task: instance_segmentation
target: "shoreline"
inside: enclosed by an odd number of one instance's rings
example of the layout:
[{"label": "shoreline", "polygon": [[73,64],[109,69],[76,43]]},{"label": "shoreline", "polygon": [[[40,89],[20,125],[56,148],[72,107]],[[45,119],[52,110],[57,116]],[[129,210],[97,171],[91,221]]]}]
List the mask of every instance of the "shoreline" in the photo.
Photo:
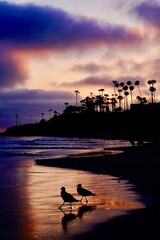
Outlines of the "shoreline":
[{"label": "shoreline", "polygon": [[[121,148],[104,149],[103,154],[92,154],[71,156],[55,159],[43,159],[35,160],[36,164],[54,167],[68,168],[87,171],[99,174],[110,174],[120,178],[121,179],[127,179],[135,185],[135,189],[142,197],[142,201],[145,201],[148,196],[151,200],[151,203],[148,208],[137,210],[130,213],[124,216],[117,217],[109,222],[97,224],[92,230],[92,231],[81,234],[72,238],[74,239],[93,240],[101,237],[103,239],[105,235],[108,239],[115,239],[120,238],[125,239],[152,239],[155,234],[155,237],[160,236],[159,230],[160,214],[160,176],[159,172],[160,168],[160,150],[159,145],[147,143],[142,146],[121,147]],[[105,150],[118,150],[122,152],[116,154],[105,154]],[[127,232],[130,232],[128,236]]]}]

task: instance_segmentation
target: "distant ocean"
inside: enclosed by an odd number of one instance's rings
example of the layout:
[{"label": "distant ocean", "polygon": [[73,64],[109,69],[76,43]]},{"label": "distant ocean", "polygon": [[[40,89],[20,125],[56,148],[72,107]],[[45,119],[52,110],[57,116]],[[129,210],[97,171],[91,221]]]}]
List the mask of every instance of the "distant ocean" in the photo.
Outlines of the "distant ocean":
[{"label": "distant ocean", "polygon": [[[42,166],[36,165],[34,160],[45,158],[58,158],[73,154],[84,153],[90,151],[101,151],[105,148],[111,148],[123,146],[130,146],[129,142],[122,140],[94,139],[88,138],[71,138],[49,137],[14,137],[0,136],[0,205],[1,225],[0,234],[2,239],[31,240],[59,240],[70,239],[74,235],[91,229],[97,223],[109,220],[116,216],[124,214],[128,211],[133,209],[142,208],[143,204],[139,200],[139,196],[133,191],[134,187],[126,180],[119,181],[115,176],[93,174],[88,172]],[[79,200],[79,197],[76,191],[76,185],[81,183],[98,195],[89,198],[89,202],[87,206],[76,203],[73,206],[72,213],[69,209],[66,203],[62,212],[58,208],[63,202],[60,196],[60,188],[63,186]]]}]

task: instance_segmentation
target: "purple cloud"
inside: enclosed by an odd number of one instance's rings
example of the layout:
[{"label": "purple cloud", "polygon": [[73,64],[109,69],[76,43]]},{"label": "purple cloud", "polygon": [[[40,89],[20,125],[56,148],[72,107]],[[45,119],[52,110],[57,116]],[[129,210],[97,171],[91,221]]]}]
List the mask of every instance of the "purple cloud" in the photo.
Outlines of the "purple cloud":
[{"label": "purple cloud", "polygon": [[23,62],[23,58],[20,58],[18,63],[15,53],[19,52],[24,53],[30,53],[30,58],[33,52],[41,53],[45,50],[54,50],[59,51],[71,48],[76,48],[78,49],[82,47],[86,48],[97,47],[97,45],[105,45],[103,44],[112,45],[131,45],[142,40],[138,33],[135,31],[119,25],[99,24],[96,20],[88,19],[84,17],[75,17],[60,9],[43,6],[38,6],[31,4],[20,5],[12,4],[4,1],[0,3],[0,44],[2,53],[0,57],[0,72],[1,82],[0,84],[1,88],[13,87],[19,84],[24,84],[28,77],[28,73],[26,70],[26,66]]},{"label": "purple cloud", "polygon": [[34,122],[38,121],[37,122],[41,120],[41,113],[44,112],[44,116],[48,121],[48,110],[51,109],[54,111],[61,112],[65,109],[65,102],[69,102],[71,104],[75,101],[75,97],[74,93],[72,93],[65,91],[54,91],[34,90],[22,89],[24,90],[5,91],[1,91],[0,94],[1,109],[0,114],[0,128],[6,128],[15,125],[15,115],[17,114],[19,115],[21,124],[30,123],[31,121],[31,115],[32,117],[32,121]]},{"label": "purple cloud", "polygon": [[56,50],[60,51],[65,49],[74,48],[80,49],[80,47],[89,48],[94,46],[107,44],[108,45],[131,45],[142,40],[137,32],[122,26],[117,25],[113,26],[108,24],[99,24],[96,20],[88,19],[84,17],[75,17],[62,10],[45,6],[38,6],[31,4],[20,5],[12,4],[4,1],[0,3],[0,44],[2,53],[0,57],[0,72],[1,82],[0,84],[1,88],[13,87],[19,84],[24,84],[28,77],[28,73],[25,68],[27,67],[23,62],[23,58],[20,58],[18,63],[15,53],[20,52],[25,54],[29,52],[31,58],[33,51],[40,53],[45,50]]},{"label": "purple cloud", "polygon": [[130,30],[122,26],[114,26],[107,24],[102,25],[98,24],[95,20],[90,20],[84,17],[75,17],[62,10],[44,6],[45,7],[41,7],[34,5],[21,5],[11,4],[4,2],[0,2],[0,42],[4,42],[8,44],[13,47],[20,48],[63,48],[81,45],[103,43],[115,44],[124,42],[126,44],[130,44],[139,41],[140,37],[137,33]]},{"label": "purple cloud", "polygon": [[153,25],[157,27],[160,27],[160,3],[156,2],[149,1],[147,2],[144,1],[143,3],[135,7],[134,11],[139,17],[140,18]]},{"label": "purple cloud", "polygon": [[0,56],[0,79],[1,79],[0,83],[0,87],[2,88],[7,87],[11,88],[17,85],[18,84],[22,84],[26,81],[27,77],[27,73],[25,72],[23,67],[22,66],[21,62],[12,58],[7,52],[5,54],[2,50]]}]

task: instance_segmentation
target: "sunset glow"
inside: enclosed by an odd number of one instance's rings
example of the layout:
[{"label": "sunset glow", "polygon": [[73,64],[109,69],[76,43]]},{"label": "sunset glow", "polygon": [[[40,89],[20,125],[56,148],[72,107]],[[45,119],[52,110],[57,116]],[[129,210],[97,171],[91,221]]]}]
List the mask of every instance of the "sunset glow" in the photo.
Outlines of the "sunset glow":
[{"label": "sunset glow", "polygon": [[[75,95],[74,91],[78,89],[80,93],[78,97],[78,101],[88,96],[92,91],[94,95],[98,95],[98,88],[104,88],[106,94],[112,95],[114,86],[112,81],[125,82],[130,81],[134,84],[138,80],[140,81],[141,93],[150,103],[150,93],[147,81],[151,79],[156,79],[156,102],[160,102],[160,85],[159,81],[160,75],[159,69],[160,63],[160,47],[159,43],[160,39],[160,0],[131,0],[127,3],[123,0],[103,0],[97,1],[93,0],[79,1],[70,0],[66,2],[65,0],[45,1],[22,1],[15,0],[11,1],[0,1],[0,26],[1,30],[0,37],[0,92],[0,132],[8,127],[15,125],[15,114],[19,115],[22,124],[31,122],[31,115],[33,122],[40,121],[42,111],[46,119],[48,118],[48,110],[51,108],[61,113],[65,108],[65,102],[71,104],[75,104]],[[135,86],[134,97],[135,102],[138,91]]]}]

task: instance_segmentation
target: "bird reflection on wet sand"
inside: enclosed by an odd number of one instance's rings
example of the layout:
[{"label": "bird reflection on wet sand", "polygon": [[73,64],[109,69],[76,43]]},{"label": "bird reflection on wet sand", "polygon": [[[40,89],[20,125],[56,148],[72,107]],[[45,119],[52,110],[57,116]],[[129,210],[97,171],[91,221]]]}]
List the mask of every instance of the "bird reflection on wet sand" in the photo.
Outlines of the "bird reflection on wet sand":
[{"label": "bird reflection on wet sand", "polygon": [[91,205],[93,206],[86,205],[82,205],[84,206],[79,207],[78,212],[78,217],[81,218],[82,218],[85,213],[88,212],[92,211],[96,209],[96,206]]},{"label": "bird reflection on wet sand", "polygon": [[73,210],[71,209],[68,211],[61,210],[63,209],[61,207],[60,210],[64,215],[62,218],[62,226],[64,231],[67,231],[68,229],[68,224],[74,220],[76,220],[76,218],[80,218],[82,219],[84,214],[87,212],[88,212],[92,211],[96,209],[96,206],[82,205],[84,206],[79,207],[77,213],[78,214],[73,213]]},{"label": "bird reflection on wet sand", "polygon": [[72,213],[72,209],[71,208],[69,212],[66,212],[60,208],[61,212],[65,215],[62,217],[62,226],[64,231],[67,231],[68,229],[68,223],[71,221],[75,220],[77,216],[76,214]]}]

